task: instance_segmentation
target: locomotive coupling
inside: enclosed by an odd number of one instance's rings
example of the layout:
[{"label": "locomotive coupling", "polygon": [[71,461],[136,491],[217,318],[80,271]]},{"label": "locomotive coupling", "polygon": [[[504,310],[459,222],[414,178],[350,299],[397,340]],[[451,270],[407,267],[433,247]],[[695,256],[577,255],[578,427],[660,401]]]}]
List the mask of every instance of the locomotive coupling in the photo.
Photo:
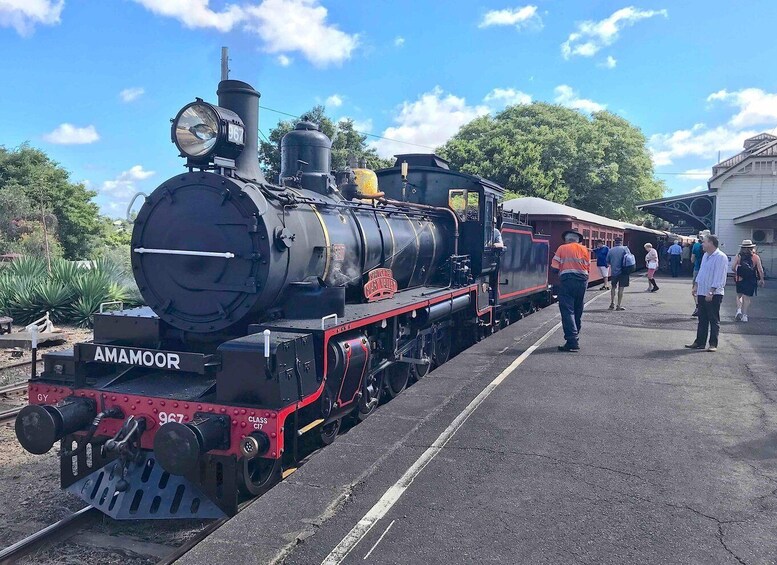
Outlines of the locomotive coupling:
[{"label": "locomotive coupling", "polygon": [[209,451],[216,449],[229,449],[230,418],[226,416],[203,413],[197,413],[191,423],[169,422],[160,427],[154,438],[154,452],[157,460],[165,470],[174,475],[183,475],[196,469],[203,455]]},{"label": "locomotive coupling", "polygon": [[67,435],[85,428],[90,424],[97,413],[95,403],[92,399],[70,397],[55,405],[29,405],[24,407],[17,416],[15,424],[15,433],[20,444],[29,452],[35,454],[44,454],[52,448],[55,442]]}]

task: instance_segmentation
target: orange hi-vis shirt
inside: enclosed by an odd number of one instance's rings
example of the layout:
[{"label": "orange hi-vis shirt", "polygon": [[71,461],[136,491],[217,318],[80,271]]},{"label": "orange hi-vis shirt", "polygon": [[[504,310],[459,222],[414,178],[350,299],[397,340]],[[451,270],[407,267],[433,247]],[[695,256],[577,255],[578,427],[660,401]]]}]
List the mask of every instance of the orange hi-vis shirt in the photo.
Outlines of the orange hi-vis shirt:
[{"label": "orange hi-vis shirt", "polygon": [[573,275],[580,278],[588,278],[589,274],[590,256],[590,251],[585,247],[578,243],[567,243],[560,246],[557,250],[552,260],[551,267],[559,271],[559,276],[569,275]]}]

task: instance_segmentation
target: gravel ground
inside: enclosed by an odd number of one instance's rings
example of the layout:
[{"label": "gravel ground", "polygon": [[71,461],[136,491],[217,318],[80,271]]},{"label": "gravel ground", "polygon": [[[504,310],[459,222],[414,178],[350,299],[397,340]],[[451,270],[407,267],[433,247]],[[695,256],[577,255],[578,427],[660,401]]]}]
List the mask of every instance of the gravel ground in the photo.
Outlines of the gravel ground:
[{"label": "gravel ground", "polygon": [[[0,349],[0,386],[15,382],[19,382],[27,379],[30,373],[30,366],[26,366],[4,370],[5,367],[24,361],[31,361],[31,352],[28,350],[23,351],[21,356],[15,356],[19,353],[10,348],[5,349]],[[48,352],[57,351],[70,348],[75,343],[91,340],[93,336],[91,329],[78,328],[72,327],[58,327],[57,330],[63,332],[66,340],[63,344],[48,346],[40,346],[38,353],[39,356]],[[13,332],[20,332],[24,329],[20,327],[15,327]]]}]

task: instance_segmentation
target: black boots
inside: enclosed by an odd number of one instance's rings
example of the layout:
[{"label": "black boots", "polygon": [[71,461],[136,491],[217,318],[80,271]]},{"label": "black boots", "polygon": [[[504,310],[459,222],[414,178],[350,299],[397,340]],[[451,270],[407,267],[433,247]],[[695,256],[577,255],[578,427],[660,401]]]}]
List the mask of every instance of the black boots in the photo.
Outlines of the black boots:
[{"label": "black boots", "polygon": [[650,292],[654,292],[659,290],[659,288],[654,279],[648,279],[651,286]]}]

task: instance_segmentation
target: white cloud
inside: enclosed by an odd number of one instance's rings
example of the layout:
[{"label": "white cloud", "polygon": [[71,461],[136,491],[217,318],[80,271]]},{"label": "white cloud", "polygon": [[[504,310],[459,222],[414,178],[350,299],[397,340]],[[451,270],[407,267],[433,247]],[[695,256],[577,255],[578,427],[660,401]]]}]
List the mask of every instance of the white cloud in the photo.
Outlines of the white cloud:
[{"label": "white cloud", "polygon": [[668,17],[668,10],[641,10],[632,6],[629,6],[616,11],[608,17],[597,22],[589,20],[578,23],[576,31],[570,34],[567,40],[561,46],[562,55],[566,59],[576,55],[586,57],[591,57],[604,47],[611,45],[618,39],[621,30],[632,25],[641,20],[659,16]]},{"label": "white cloud", "polygon": [[531,5],[521,7],[501,9],[502,10],[491,10],[484,15],[478,27],[483,28],[494,26],[514,26],[518,29],[522,29],[531,26],[541,28],[543,24],[541,19],[537,12],[537,6]]},{"label": "white cloud", "polygon": [[289,57],[285,55],[281,54],[276,58],[278,62],[281,66],[286,67],[292,64],[293,60]]},{"label": "white cloud", "polygon": [[54,25],[60,23],[60,17],[64,4],[64,0],[0,0],[0,27],[12,27],[19,35],[26,36],[31,34],[37,24],[48,25]]},{"label": "white cloud", "polygon": [[68,123],[63,123],[51,132],[43,135],[43,139],[48,142],[56,144],[68,145],[75,144],[89,144],[99,140],[99,135],[93,125],[89,125],[85,127],[78,127]]},{"label": "white cloud", "polygon": [[243,9],[235,5],[228,5],[221,11],[215,11],[210,8],[208,0],[133,0],[154,13],[162,16],[175,18],[188,28],[212,28],[222,32],[230,31],[235,25],[244,19]]},{"label": "white cloud", "polygon": [[689,193],[696,193],[705,191],[709,188],[705,185],[698,185],[690,190]]},{"label": "white cloud", "polygon": [[664,134],[655,134],[649,137],[649,145],[655,166],[671,165],[675,159],[687,157],[699,157],[709,159],[717,159],[718,152],[722,153],[722,158],[742,150],[744,140],[760,133],[754,130],[738,131],[726,126],[720,126],[713,128],[709,128],[704,124],[698,123],[689,129],[677,130],[673,132]]},{"label": "white cloud", "polygon": [[334,94],[328,97],[327,97],[324,103],[325,106],[331,108],[336,108],[342,106],[343,102],[342,96],[338,94]]},{"label": "white cloud", "polygon": [[[269,53],[281,55],[292,52],[299,52],[314,65],[322,67],[349,59],[359,43],[359,35],[345,33],[327,21],[328,11],[318,0],[263,0],[256,4],[239,6],[234,4],[227,5],[220,11],[211,9],[209,0],[133,0],[156,14],[177,19],[188,28],[210,28],[226,33],[241,24],[244,30],[258,35],[264,43],[264,50]],[[283,60],[279,57],[277,62],[286,67],[291,61],[288,57]]]},{"label": "white cloud", "polygon": [[405,42],[405,38],[402,36],[399,36],[395,37],[394,42],[393,42],[396,47],[400,47],[404,46]]},{"label": "white cloud", "polygon": [[337,120],[338,122],[352,121],[354,130],[361,133],[370,133],[373,127],[373,123],[372,119],[368,118],[364,120],[359,120],[352,118],[348,116],[343,116]]},{"label": "white cloud", "polygon": [[530,104],[532,100],[532,96],[521,91],[510,88],[495,88],[484,97],[484,102],[491,103],[495,106],[505,106],[521,104]]},{"label": "white cloud", "polygon": [[133,87],[122,90],[119,95],[123,102],[128,103],[133,101],[137,99],[142,96],[145,92],[144,88],[140,87]]},{"label": "white cloud", "polygon": [[615,68],[617,64],[617,60],[613,57],[611,56],[607,56],[607,58],[599,65],[607,69],[611,69]]},{"label": "white cloud", "polygon": [[596,112],[604,110],[607,106],[588,99],[580,98],[577,92],[571,87],[567,85],[559,85],[554,90],[555,96],[554,101],[558,104],[571,108],[581,110],[585,112]]},{"label": "white cloud", "polygon": [[489,113],[489,108],[484,105],[470,106],[465,99],[445,92],[438,86],[432,90],[423,94],[413,102],[405,101],[399,108],[394,120],[396,125],[386,128],[382,134],[385,138],[370,143],[382,157],[390,157],[395,154],[407,152],[411,150],[429,152],[445,142],[458,132],[461,126],[475,118]]},{"label": "white cloud", "polygon": [[703,177],[707,177],[707,178],[711,176],[711,168],[704,168],[688,169],[678,176],[683,179],[699,180]]},{"label": "white cloud", "polygon": [[327,21],[328,11],[318,0],[263,0],[260,4],[243,8],[246,16],[245,29],[256,33],[264,42],[266,51],[270,53],[300,52],[314,65],[322,67],[349,59],[359,43],[359,35],[345,33]]},{"label": "white cloud", "polygon": [[136,165],[127,170],[122,172],[114,179],[103,182],[99,190],[100,193],[113,199],[126,199],[134,195],[137,191],[136,182],[150,178],[156,172],[144,170],[141,165]]},{"label": "white cloud", "polygon": [[724,89],[709,95],[707,99],[708,102],[721,101],[738,108],[739,112],[730,119],[729,124],[737,128],[767,124],[771,126],[777,125],[777,93],[768,93],[758,88],[748,88],[737,91],[728,92]]},{"label": "white cloud", "polygon": [[362,133],[370,133],[373,128],[373,123],[372,119],[368,119],[362,120],[354,120],[354,129]]}]

